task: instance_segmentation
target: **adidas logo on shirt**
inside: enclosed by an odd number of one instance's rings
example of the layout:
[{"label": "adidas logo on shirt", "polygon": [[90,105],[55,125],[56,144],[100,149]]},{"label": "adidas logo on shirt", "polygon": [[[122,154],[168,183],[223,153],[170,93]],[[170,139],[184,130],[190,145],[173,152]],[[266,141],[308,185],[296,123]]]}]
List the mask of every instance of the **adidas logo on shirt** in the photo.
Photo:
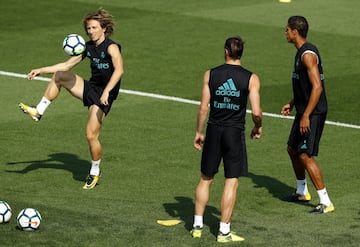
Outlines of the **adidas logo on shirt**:
[{"label": "adidas logo on shirt", "polygon": [[238,111],[240,110],[240,105],[239,105],[234,102],[233,103],[235,97],[238,98],[240,97],[240,92],[236,87],[234,82],[231,78],[226,81],[226,82],[219,86],[215,93],[218,96],[222,96],[223,101],[221,102],[214,100],[213,104],[214,108],[221,109],[226,109]]},{"label": "adidas logo on shirt", "polygon": [[218,88],[215,93],[217,95],[223,96],[227,96],[240,97],[240,91],[238,91],[232,79],[230,78],[224,83],[220,86]]}]

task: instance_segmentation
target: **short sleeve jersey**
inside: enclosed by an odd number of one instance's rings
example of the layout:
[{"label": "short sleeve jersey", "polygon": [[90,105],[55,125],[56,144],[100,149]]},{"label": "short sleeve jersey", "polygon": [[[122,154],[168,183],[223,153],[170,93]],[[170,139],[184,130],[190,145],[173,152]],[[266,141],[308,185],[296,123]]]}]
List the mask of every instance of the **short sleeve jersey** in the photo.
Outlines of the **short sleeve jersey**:
[{"label": "short sleeve jersey", "polygon": [[294,70],[292,76],[292,85],[293,89],[294,103],[296,110],[298,114],[303,114],[309,101],[310,96],[312,88],[309,77],[307,72],[307,68],[302,64],[302,58],[305,53],[310,52],[316,55],[318,59],[318,68],[323,89],[318,103],[316,107],[313,112],[313,114],[326,114],[328,109],[326,96],[324,84],[324,77],[321,58],[318,50],[313,44],[309,43],[305,43],[298,51],[295,58]]},{"label": "short sleeve jersey", "polygon": [[[97,87],[105,88],[111,77],[114,71],[114,68],[111,57],[107,52],[108,48],[111,44],[117,44],[121,52],[121,46],[110,39],[106,38],[99,46],[96,46],[94,42],[90,41],[86,42],[86,48],[83,54],[83,58],[88,57],[90,60],[91,76],[90,81],[95,83]],[[111,90],[110,94],[115,100],[117,96],[120,88],[121,79],[119,80],[115,87]]]},{"label": "short sleeve jersey", "polygon": [[210,100],[210,111],[208,123],[215,124],[227,127],[235,127],[243,129],[245,128],[245,121],[246,107],[248,98],[249,90],[248,91],[250,76],[251,78],[252,73],[241,66],[237,65],[224,64],[210,70],[209,88],[211,97]]}]

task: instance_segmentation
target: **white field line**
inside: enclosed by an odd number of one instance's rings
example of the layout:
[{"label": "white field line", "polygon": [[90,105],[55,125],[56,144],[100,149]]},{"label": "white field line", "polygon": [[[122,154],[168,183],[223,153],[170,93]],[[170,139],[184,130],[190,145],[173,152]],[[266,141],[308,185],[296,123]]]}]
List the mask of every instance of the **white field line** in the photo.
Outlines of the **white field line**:
[{"label": "white field line", "polygon": [[[138,91],[124,89],[120,89],[121,94],[122,93],[140,96],[166,100],[171,101],[189,104],[199,105],[200,103],[199,101],[191,100],[178,97],[162,95],[158,94],[142,92]],[[338,122],[330,121],[326,121],[326,124],[331,125],[342,127],[358,129],[360,129],[360,125],[356,125]],[[0,70],[0,75],[22,78],[27,78],[27,75],[23,74],[16,73],[3,71]],[[266,116],[275,118],[294,119],[294,117],[293,116],[289,116],[285,117],[279,114],[278,114],[263,112],[263,115]],[[34,80],[45,81],[50,81],[50,78],[38,76],[39,77],[34,78]],[[251,110],[247,110],[247,113],[251,113]]]}]

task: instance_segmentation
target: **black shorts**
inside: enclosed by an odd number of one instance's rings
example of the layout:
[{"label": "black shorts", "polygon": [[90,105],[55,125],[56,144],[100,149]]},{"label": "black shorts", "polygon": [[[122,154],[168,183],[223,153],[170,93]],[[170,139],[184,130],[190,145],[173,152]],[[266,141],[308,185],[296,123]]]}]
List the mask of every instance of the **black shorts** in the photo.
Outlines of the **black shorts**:
[{"label": "black shorts", "polygon": [[226,127],[210,124],[208,124],[203,149],[201,163],[201,172],[208,177],[213,177],[218,171],[222,158],[224,165],[224,176],[227,178],[236,178],[248,175],[248,168],[246,147],[245,140],[244,130],[233,127]]},{"label": "black shorts", "polygon": [[312,156],[317,156],[319,151],[319,145],[321,137],[324,127],[326,118],[326,114],[316,115],[310,115],[310,131],[305,135],[301,135],[300,130],[300,125],[301,115],[297,114],[293,123],[289,137],[288,141],[288,145],[294,148],[299,153],[306,153]]},{"label": "black shorts", "polygon": [[110,94],[108,100],[108,105],[104,105],[100,103],[100,98],[103,92],[104,88],[96,85],[94,82],[90,81],[84,80],[84,84],[83,101],[84,106],[90,107],[92,105],[96,105],[107,115],[110,111],[114,99]]}]

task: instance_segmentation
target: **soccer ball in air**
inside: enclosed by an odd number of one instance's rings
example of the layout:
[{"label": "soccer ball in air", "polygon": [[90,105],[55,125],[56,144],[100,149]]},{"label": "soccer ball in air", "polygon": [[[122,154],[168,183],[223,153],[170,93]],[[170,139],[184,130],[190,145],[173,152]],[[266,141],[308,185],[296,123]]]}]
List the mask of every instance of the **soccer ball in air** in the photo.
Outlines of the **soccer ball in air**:
[{"label": "soccer ball in air", "polygon": [[21,210],[17,217],[17,224],[20,229],[26,231],[33,231],[38,229],[42,220],[42,218],[40,214],[36,209],[30,208],[25,208]]},{"label": "soccer ball in air", "polygon": [[5,223],[9,222],[12,215],[12,212],[10,207],[7,202],[3,201],[0,201],[0,223]]},{"label": "soccer ball in air", "polygon": [[66,36],[63,42],[63,48],[65,52],[65,53],[71,56],[75,56],[79,55],[83,53],[85,49],[85,41],[83,37],[77,34],[71,34],[67,36]]}]

